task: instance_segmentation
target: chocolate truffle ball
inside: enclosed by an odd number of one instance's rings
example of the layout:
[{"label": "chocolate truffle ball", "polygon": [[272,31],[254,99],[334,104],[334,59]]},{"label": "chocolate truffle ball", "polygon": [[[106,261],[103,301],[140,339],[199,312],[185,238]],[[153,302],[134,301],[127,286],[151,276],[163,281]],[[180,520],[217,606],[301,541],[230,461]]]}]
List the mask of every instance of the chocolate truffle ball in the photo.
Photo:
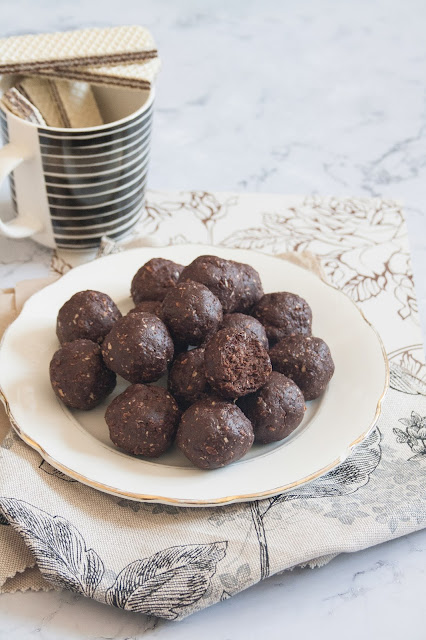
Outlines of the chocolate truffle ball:
[{"label": "chocolate truffle ball", "polygon": [[264,444],[282,440],[295,430],[304,417],[305,405],[303,394],[299,388],[293,381],[282,374],[273,371],[265,385],[255,393],[239,399],[238,404],[252,424],[255,436],[255,441]]},{"label": "chocolate truffle ball", "polygon": [[197,282],[181,282],[165,296],[162,307],[164,320],[174,339],[195,346],[200,344],[217,330],[223,317],[222,308],[220,302],[207,287]]},{"label": "chocolate truffle ball", "polygon": [[102,353],[106,366],[126,380],[133,383],[142,382],[152,382],[157,380],[166,373],[168,367],[173,357],[174,349],[172,340],[166,327],[160,319],[152,314],[140,312],[128,315],[118,320],[102,344]]},{"label": "chocolate truffle ball", "polygon": [[[147,312],[157,316],[160,320],[164,321],[163,317],[162,306],[162,301],[142,301],[132,309],[128,313],[127,315],[143,312]],[[188,347],[187,343],[180,341],[176,339],[173,339],[174,347],[174,359],[181,353],[186,351]]]},{"label": "chocolate truffle ball", "polygon": [[176,442],[179,448],[194,465],[202,469],[216,469],[227,465],[243,457],[252,446],[254,438],[252,426],[250,422],[236,405],[216,398],[208,398],[193,404],[183,415],[180,422],[176,438]]},{"label": "chocolate truffle ball", "polygon": [[268,352],[251,331],[231,329],[221,329],[207,343],[205,349],[205,367],[206,378],[212,389],[225,398],[236,398],[254,392],[265,384],[271,373],[272,369]]},{"label": "chocolate truffle ball", "polygon": [[198,282],[206,286],[219,300],[222,306],[224,313],[230,313],[235,311],[240,297],[240,275],[239,270],[234,262],[210,255],[204,255],[198,257],[189,265],[184,268],[179,278],[179,282],[193,281]]},{"label": "chocolate truffle ball", "polygon": [[251,314],[260,321],[264,326],[269,340],[272,344],[280,340],[285,337],[298,334],[305,335],[311,335],[312,331],[312,312],[310,307],[306,301],[298,295],[287,292],[277,292],[264,295],[255,306]]},{"label": "chocolate truffle ball", "polygon": [[60,343],[70,342],[79,339],[85,339],[100,343],[109,332],[114,324],[122,315],[112,299],[107,295],[98,291],[86,290],[75,294],[60,308],[57,318],[56,332]]},{"label": "chocolate truffle ball", "polygon": [[236,265],[240,276],[238,288],[238,302],[236,308],[236,312],[246,313],[250,312],[253,307],[261,298],[264,294],[262,285],[259,273],[250,265],[236,262]]},{"label": "chocolate truffle ball", "polygon": [[252,332],[267,350],[269,346],[268,340],[265,329],[261,323],[255,317],[239,313],[235,313],[231,314],[225,314],[220,328],[239,329]]},{"label": "chocolate truffle ball", "polygon": [[50,363],[50,382],[55,393],[67,407],[84,410],[90,410],[104,400],[113,390],[116,384],[116,375],[104,365],[100,346],[94,342],[83,338],[64,344],[54,355]]},{"label": "chocolate truffle ball", "polygon": [[[159,319],[163,321],[162,302],[160,301],[142,301],[135,307],[129,311],[127,315],[143,312],[147,312],[156,315]],[[188,346],[187,343],[175,339],[173,340],[174,346],[174,357],[183,352],[187,350]]]},{"label": "chocolate truffle ball", "polygon": [[134,303],[137,304],[144,300],[153,300],[162,301],[169,290],[175,286],[183,269],[183,266],[166,259],[160,258],[153,258],[139,269],[133,278],[131,285],[131,293]]},{"label": "chocolate truffle ball", "polygon": [[179,355],[174,361],[170,370],[168,378],[168,386],[169,390],[179,404],[181,406],[186,408],[197,401],[206,397],[209,391],[209,387],[206,380],[204,369],[204,356],[205,350],[202,346],[188,351]]},{"label": "chocolate truffle ball", "polygon": [[270,352],[271,361],[274,369],[292,379],[301,390],[306,400],[313,400],[322,394],[334,373],[334,363],[328,346],[321,338],[300,335],[300,334],[283,339],[272,348]]},{"label": "chocolate truffle ball", "polygon": [[126,452],[153,458],[160,456],[171,446],[176,432],[180,413],[176,403],[170,394],[163,388],[139,384],[135,384],[130,386],[122,393],[114,399],[108,407],[105,416],[112,442]]},{"label": "chocolate truffle ball", "polygon": [[136,305],[136,306],[129,311],[127,315],[140,312],[151,313],[159,318],[163,321],[162,312],[162,302],[153,300],[144,300]]}]

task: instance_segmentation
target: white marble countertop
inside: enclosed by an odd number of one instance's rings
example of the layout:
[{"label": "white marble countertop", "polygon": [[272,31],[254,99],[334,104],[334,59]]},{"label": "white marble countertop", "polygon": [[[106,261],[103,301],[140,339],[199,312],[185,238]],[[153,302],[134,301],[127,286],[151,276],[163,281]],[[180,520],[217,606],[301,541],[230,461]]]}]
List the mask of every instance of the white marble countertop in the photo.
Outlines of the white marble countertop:
[{"label": "white marble countertop", "polygon": [[[102,2],[17,0],[2,5],[1,36],[30,32],[135,23],[146,24],[156,36],[164,64],[159,83],[149,187],[156,189],[197,189],[388,196],[405,202],[423,328],[426,333],[426,220],[424,208],[426,123],[424,76],[426,49],[424,30],[426,10],[423,0],[347,0],[307,0],[303,2],[197,0],[123,0],[115,4]],[[14,594],[0,596],[0,638],[23,640],[27,638],[60,639],[190,638],[200,636],[224,640],[259,638],[303,638],[313,634],[318,639],[373,637],[424,639],[422,618],[426,564],[426,530],[353,555],[342,555],[321,569],[296,571],[277,576],[237,596],[176,624],[121,611],[63,592]],[[47,272],[50,252],[30,242],[0,239],[0,287],[11,286],[21,279],[41,276]]]}]

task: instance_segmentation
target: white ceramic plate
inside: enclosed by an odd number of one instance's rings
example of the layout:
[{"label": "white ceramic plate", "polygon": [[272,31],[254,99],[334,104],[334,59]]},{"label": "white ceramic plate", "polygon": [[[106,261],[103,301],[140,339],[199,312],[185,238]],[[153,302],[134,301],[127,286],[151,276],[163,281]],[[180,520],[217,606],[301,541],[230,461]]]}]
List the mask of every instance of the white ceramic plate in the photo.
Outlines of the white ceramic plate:
[{"label": "white ceramic plate", "polygon": [[[365,438],[377,420],[388,383],[387,360],[380,338],[351,300],[307,270],[282,260],[251,251],[231,250],[199,245],[179,245],[174,247],[137,249],[106,257],[74,269],[27,301],[20,315],[6,332],[0,350],[0,388],[11,419],[21,437],[55,467],[71,477],[102,491],[132,499],[181,505],[204,506],[249,500],[280,493],[324,474],[345,459],[353,446]],[[206,253],[249,263],[259,271],[266,292],[286,290],[298,293],[308,301],[313,311],[313,334],[322,338],[329,344],[335,363],[335,374],[324,395],[309,405],[303,422],[293,434],[283,442],[264,446],[255,445],[241,461],[219,470],[203,471],[196,469],[175,449],[154,462],[121,453],[110,441],[103,415],[107,405],[127,384],[120,380],[115,393],[101,406],[89,412],[68,410],[56,397],[50,386],[48,370],[50,360],[58,345],[55,333],[56,317],[59,309],[75,292],[89,288],[105,292],[113,298],[125,314],[132,306],[128,291],[132,276],[141,265],[153,257],[161,256],[186,265],[197,256]]]}]

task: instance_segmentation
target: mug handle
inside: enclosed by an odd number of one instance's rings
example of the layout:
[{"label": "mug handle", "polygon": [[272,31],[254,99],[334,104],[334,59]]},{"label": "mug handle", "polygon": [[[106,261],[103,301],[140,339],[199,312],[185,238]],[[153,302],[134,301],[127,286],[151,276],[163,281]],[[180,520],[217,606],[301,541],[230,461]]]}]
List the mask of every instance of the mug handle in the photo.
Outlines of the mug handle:
[{"label": "mug handle", "polygon": [[[9,222],[5,223],[0,220],[0,235],[15,239],[25,238],[33,235],[42,228],[41,224],[35,220],[31,220],[26,217],[19,215]],[[0,185],[9,174],[24,161],[30,157],[24,150],[14,143],[9,143],[0,149]]]}]

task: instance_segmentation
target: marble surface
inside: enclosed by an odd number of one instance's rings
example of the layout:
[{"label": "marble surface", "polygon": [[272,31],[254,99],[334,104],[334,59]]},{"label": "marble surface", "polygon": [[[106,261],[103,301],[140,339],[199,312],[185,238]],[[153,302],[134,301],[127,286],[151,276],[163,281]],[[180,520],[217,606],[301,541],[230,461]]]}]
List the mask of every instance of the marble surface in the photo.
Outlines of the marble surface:
[{"label": "marble surface", "polygon": [[[156,189],[197,188],[306,194],[375,195],[402,199],[405,204],[423,328],[426,332],[426,214],[424,207],[426,175],[426,120],[424,78],[426,43],[424,36],[425,3],[421,0],[347,0],[290,2],[237,0],[178,0],[122,0],[118,4],[90,1],[17,0],[2,5],[1,36],[29,32],[134,23],[146,24],[156,36],[164,63],[159,83],[149,187]],[[0,638],[86,639],[115,638],[190,638],[200,636],[221,640],[248,639],[266,634],[269,638],[302,638],[314,633],[317,639],[386,637],[392,640],[404,635],[412,640],[424,638],[422,619],[426,565],[426,530],[353,555],[340,556],[319,570],[297,570],[274,578],[180,623],[164,622],[121,611],[66,593],[13,594],[0,596]],[[50,252],[30,242],[0,239],[0,287],[11,286],[18,281],[47,273]]]}]

